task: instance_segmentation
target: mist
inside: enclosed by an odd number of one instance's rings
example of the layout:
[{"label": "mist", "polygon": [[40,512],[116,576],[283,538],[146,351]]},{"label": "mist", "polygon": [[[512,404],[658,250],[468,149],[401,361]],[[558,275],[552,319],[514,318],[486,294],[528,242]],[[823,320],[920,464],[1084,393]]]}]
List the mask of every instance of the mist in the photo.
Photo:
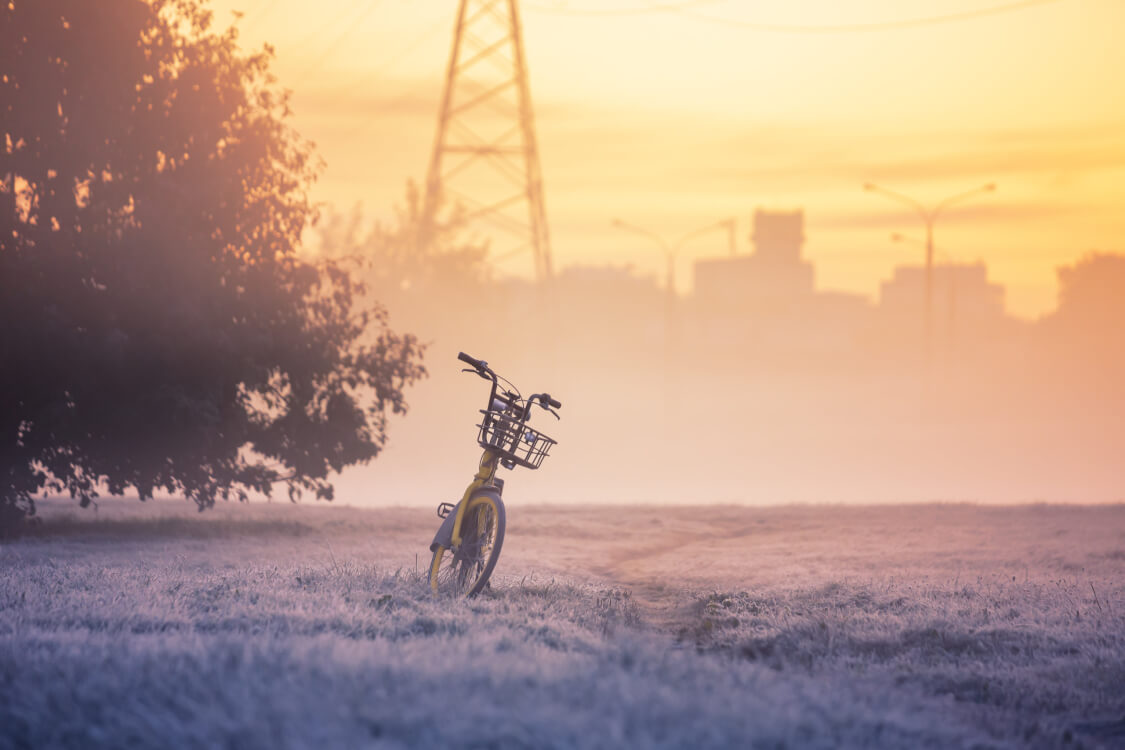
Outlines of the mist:
[{"label": "mist", "polygon": [[391,311],[391,324],[426,341],[429,378],[409,392],[410,414],[391,425],[389,446],[374,465],[348,470],[337,483],[338,498],[347,504],[428,504],[456,498],[477,465],[476,429],[488,384],[460,371],[459,350],[482,359],[526,393],[547,391],[563,402],[560,422],[540,411],[532,424],[560,442],[539,472],[516,471],[511,482],[516,503],[877,503],[939,501],[1000,503],[1121,501],[1125,494],[1117,447],[1125,436],[1125,408],[1117,390],[1125,360],[1115,333],[1125,282],[1125,257],[1102,253],[1061,270],[1058,309],[1036,321],[1013,318],[1004,309],[1005,288],[990,279],[985,264],[935,263],[928,316],[924,265],[902,265],[883,283],[877,300],[817,287],[815,266],[804,257],[804,214],[759,210],[749,216],[750,236],[737,236],[730,254],[696,260],[691,294],[669,294],[668,283],[625,266],[568,266],[548,284],[458,277],[419,282],[384,272],[372,291]]}]

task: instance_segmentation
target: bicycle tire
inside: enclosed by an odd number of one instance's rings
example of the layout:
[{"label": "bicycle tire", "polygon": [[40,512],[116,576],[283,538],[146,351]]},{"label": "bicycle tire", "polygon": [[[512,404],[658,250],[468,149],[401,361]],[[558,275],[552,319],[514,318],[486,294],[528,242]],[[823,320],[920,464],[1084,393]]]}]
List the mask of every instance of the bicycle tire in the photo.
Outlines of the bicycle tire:
[{"label": "bicycle tire", "polygon": [[498,560],[503,543],[505,527],[505,511],[503,503],[500,499],[489,494],[481,494],[470,499],[463,515],[461,532],[462,543],[456,554],[441,546],[434,550],[429,570],[429,583],[433,594],[460,594],[466,597],[475,596],[486,586]]}]

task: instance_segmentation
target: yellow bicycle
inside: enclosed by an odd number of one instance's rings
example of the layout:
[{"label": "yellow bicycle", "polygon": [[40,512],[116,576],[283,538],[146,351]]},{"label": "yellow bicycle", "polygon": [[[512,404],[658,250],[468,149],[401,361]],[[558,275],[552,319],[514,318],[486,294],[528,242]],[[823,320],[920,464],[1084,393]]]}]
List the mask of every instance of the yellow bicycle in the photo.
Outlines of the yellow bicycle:
[{"label": "yellow bicycle", "polygon": [[478,427],[478,443],[484,449],[476,475],[457,504],[440,503],[437,513],[443,520],[430,547],[433,554],[429,571],[429,582],[433,594],[476,595],[487,585],[501,551],[505,528],[505,509],[501,498],[505,482],[495,475],[499,467],[510,469],[520,466],[531,469],[538,469],[556,441],[527,425],[533,406],[537,405],[559,418],[555,409],[561,408],[561,403],[546,393],[534,394],[524,399],[514,385],[494,372],[485,361],[476,359],[462,352],[457,358],[469,365],[463,372],[473,372],[492,383],[487,408],[481,410],[482,420]]}]

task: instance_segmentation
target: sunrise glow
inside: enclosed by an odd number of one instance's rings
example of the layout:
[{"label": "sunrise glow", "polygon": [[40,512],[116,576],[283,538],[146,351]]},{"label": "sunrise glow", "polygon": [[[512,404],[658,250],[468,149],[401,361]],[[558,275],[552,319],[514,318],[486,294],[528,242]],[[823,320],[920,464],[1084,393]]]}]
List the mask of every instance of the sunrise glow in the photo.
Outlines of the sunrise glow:
[{"label": "sunrise glow", "polygon": [[[1054,0],[973,17],[974,12],[1006,6],[981,0],[860,0],[844,4],[821,0],[781,4],[620,0],[615,3],[542,1],[523,5],[524,32],[556,264],[630,264],[641,273],[662,274],[662,261],[644,242],[616,233],[609,221],[619,215],[671,238],[729,216],[737,219],[740,250],[749,251],[750,215],[755,208],[805,209],[808,257],[816,264],[818,287],[874,295],[896,265],[921,262],[920,253],[890,240],[891,232],[920,236],[921,227],[909,211],[861,191],[869,180],[929,203],[987,182],[999,185],[996,194],[961,206],[941,221],[935,242],[952,260],[986,262],[991,278],[1007,287],[1008,312],[1033,319],[1056,306],[1056,268],[1094,250],[1120,250],[1125,232],[1125,48],[1120,43],[1125,6],[1113,0]],[[402,199],[405,180],[424,180],[448,56],[456,2],[324,2],[217,0],[214,4],[216,26],[235,22],[234,10],[246,11],[239,25],[242,46],[274,45],[279,82],[294,91],[295,126],[316,143],[327,165],[315,194],[344,208],[360,201],[372,216],[386,216]],[[716,234],[694,243],[680,262],[681,293],[689,290],[691,258],[726,253],[726,237]],[[499,274],[528,275],[532,267],[527,256],[503,262]]]}]

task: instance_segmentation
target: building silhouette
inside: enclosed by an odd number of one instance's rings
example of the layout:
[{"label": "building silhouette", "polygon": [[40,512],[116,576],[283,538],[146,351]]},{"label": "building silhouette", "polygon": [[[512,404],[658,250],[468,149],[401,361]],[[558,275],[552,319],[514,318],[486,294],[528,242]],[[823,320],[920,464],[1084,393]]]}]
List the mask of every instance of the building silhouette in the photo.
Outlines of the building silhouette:
[{"label": "building silhouette", "polygon": [[802,256],[806,237],[803,210],[777,211],[758,209],[753,213],[752,254],[698,260],[694,266],[693,327],[702,347],[711,352],[727,352],[736,357],[751,351],[762,362],[791,363],[843,356],[857,349],[859,337],[871,326],[871,305],[863,296],[840,291],[817,291],[814,265]]},{"label": "building silhouette", "polygon": [[[940,263],[933,266],[932,328],[933,346],[927,357],[938,357],[947,364],[955,358],[964,364],[975,360],[970,355],[980,354],[988,349],[1017,343],[1019,325],[1005,313],[1005,288],[989,280],[987,266],[982,262],[970,263]],[[909,353],[924,345],[926,268],[920,264],[895,267],[892,277],[880,284],[877,331],[883,348],[890,352]]]},{"label": "building silhouette", "polygon": [[814,293],[815,273],[811,263],[801,257],[805,238],[803,210],[780,212],[759,209],[754,212],[751,239],[754,249],[753,254],[700,260],[694,264],[694,285],[696,297],[714,308],[775,316],[791,316],[810,306]]},{"label": "building silhouette", "polygon": [[[933,269],[934,293],[933,303],[935,331],[943,326],[955,325],[957,321],[979,323],[994,323],[1002,320],[1005,314],[1005,288],[988,280],[987,267],[982,262],[961,264],[957,263],[936,264]],[[926,269],[922,266],[900,266],[895,268],[892,278],[882,283],[880,288],[879,305],[881,313],[900,319],[920,318],[924,314],[925,282]]]}]

